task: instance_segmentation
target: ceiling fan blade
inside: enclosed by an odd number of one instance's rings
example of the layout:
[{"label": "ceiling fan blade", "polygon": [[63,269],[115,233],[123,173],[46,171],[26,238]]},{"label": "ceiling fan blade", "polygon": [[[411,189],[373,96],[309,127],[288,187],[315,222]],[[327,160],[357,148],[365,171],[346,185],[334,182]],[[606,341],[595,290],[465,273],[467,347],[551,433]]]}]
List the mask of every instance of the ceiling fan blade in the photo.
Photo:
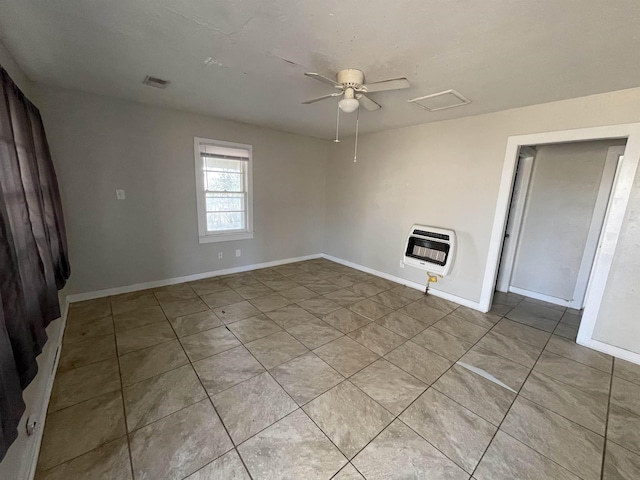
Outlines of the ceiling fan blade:
[{"label": "ceiling fan blade", "polygon": [[342,95],[342,92],[336,92],[331,94],[330,94],[319,97],[303,102],[301,103],[304,104],[309,104],[317,102],[325,99]]},{"label": "ceiling fan blade", "polygon": [[374,92],[390,90],[394,90],[410,88],[411,84],[407,78],[401,77],[403,78],[392,79],[366,84],[362,86],[363,91],[370,93]]},{"label": "ceiling fan blade", "polygon": [[356,97],[364,108],[369,111],[373,111],[381,108],[381,105],[380,105],[363,94],[357,94]]},{"label": "ceiling fan blade", "polygon": [[338,86],[342,85],[340,84],[336,81],[329,78],[321,75],[317,73],[309,72],[308,72],[304,74],[304,75],[330,85],[334,86]]}]

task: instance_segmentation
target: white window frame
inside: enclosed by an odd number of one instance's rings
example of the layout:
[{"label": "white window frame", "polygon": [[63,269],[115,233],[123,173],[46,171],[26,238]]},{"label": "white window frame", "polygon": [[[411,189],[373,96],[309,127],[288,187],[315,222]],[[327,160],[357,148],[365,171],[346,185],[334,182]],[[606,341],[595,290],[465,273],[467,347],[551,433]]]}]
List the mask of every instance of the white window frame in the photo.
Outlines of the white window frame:
[{"label": "white window frame", "polygon": [[[198,225],[199,243],[205,243],[231,241],[247,239],[253,238],[253,181],[252,168],[253,158],[251,145],[198,137],[194,137],[195,176],[196,180],[197,209]],[[249,159],[247,163],[246,182],[247,187],[246,202],[246,221],[244,230],[238,230],[218,232],[207,232],[206,223],[206,207],[204,183],[203,164],[200,149],[201,144],[224,147],[243,149],[248,151]]]}]

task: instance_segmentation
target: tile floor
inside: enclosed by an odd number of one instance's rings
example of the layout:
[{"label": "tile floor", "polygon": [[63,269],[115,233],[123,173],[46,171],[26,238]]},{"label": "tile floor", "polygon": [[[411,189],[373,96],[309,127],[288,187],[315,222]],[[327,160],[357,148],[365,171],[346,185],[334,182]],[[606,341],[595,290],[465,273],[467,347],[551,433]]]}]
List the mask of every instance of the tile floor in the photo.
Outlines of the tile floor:
[{"label": "tile floor", "polygon": [[359,479],[608,479],[640,479],[640,367],[575,345],[580,313],[511,294],[496,294],[493,310],[487,315],[329,261],[321,259],[74,304],[69,312],[62,353],[48,413],[39,462],[38,479]]}]

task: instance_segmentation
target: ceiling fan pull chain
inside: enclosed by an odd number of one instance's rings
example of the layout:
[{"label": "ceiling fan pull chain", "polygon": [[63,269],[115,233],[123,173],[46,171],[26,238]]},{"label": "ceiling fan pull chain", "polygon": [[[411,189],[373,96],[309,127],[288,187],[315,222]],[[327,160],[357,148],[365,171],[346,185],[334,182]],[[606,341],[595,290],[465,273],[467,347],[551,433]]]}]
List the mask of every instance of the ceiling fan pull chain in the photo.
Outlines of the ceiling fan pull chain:
[{"label": "ceiling fan pull chain", "polygon": [[357,109],[356,126],[355,142],[354,159],[354,163],[358,162],[357,161],[357,153],[358,141],[359,121],[359,113],[360,109],[359,108]]},{"label": "ceiling fan pull chain", "polygon": [[336,136],[334,142],[334,143],[338,143],[340,142],[339,137],[339,126],[340,108],[338,104],[337,113],[336,132]]}]

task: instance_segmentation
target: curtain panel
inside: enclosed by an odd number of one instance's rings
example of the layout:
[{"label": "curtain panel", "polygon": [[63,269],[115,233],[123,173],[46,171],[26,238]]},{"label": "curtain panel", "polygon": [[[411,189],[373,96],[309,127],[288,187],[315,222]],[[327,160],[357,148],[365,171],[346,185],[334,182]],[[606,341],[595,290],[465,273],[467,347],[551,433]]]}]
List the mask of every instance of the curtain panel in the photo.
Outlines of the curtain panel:
[{"label": "curtain panel", "polygon": [[35,378],[38,368],[36,360],[47,340],[46,327],[61,315],[57,292],[65,285],[70,272],[63,215],[57,181],[40,113],[12,81],[5,70],[0,66],[0,462],[17,436],[20,419],[25,409],[21,391]]}]

